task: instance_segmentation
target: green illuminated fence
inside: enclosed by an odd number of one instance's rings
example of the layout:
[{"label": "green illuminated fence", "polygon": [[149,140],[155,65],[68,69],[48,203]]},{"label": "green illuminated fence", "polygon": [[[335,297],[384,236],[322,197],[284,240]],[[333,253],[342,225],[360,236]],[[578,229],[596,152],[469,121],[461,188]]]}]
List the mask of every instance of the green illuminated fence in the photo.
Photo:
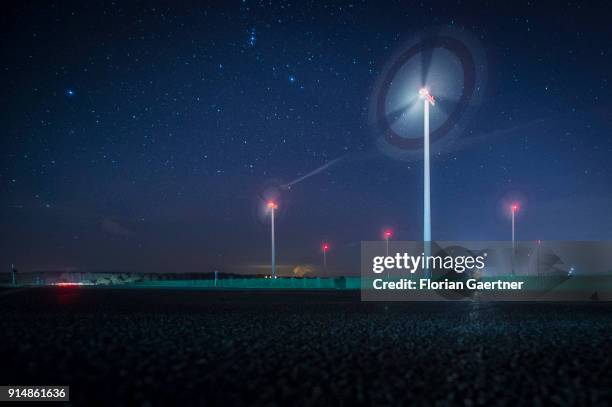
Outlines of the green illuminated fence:
[{"label": "green illuminated fence", "polygon": [[215,280],[178,280],[156,281],[149,281],[128,284],[131,286],[180,288],[184,287],[203,288],[255,289],[259,288],[270,289],[360,289],[360,277],[343,277],[341,278],[280,278],[276,279],[262,278],[242,278],[218,279],[215,285]]}]

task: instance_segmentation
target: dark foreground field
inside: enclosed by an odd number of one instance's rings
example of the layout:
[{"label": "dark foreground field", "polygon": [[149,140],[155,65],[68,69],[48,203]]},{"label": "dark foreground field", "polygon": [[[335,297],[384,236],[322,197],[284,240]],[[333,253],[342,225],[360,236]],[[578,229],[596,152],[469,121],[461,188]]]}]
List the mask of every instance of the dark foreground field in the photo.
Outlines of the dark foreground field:
[{"label": "dark foreground field", "polygon": [[612,303],[530,304],[422,303],[360,303],[358,293],[336,291],[232,292],[74,288],[0,290],[0,384],[23,385],[70,384],[72,404],[91,405],[96,401],[112,405],[321,405],[390,405],[432,403],[531,405],[559,404],[604,405],[612,401]]}]

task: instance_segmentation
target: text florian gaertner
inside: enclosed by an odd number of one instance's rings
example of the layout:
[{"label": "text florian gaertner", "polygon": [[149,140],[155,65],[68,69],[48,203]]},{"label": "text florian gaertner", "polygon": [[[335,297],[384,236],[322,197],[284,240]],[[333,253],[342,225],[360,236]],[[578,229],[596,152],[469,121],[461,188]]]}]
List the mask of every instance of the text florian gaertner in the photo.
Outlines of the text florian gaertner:
[{"label": "text florian gaertner", "polygon": [[[393,256],[373,256],[372,261],[372,272],[376,275],[381,275],[384,271],[388,276],[390,271],[401,271],[413,274],[420,270],[426,269],[434,271],[453,271],[460,274],[467,272],[481,272],[485,267],[486,253],[479,256],[425,256],[424,254],[413,256],[406,253],[398,253]],[[388,281],[382,278],[375,278],[372,283],[375,290],[461,290],[465,289],[472,290],[519,290],[523,288],[524,281],[480,281],[474,278],[469,278],[465,280],[451,280],[447,279],[434,281],[428,278],[421,278],[417,280],[406,278],[393,279]]]}]

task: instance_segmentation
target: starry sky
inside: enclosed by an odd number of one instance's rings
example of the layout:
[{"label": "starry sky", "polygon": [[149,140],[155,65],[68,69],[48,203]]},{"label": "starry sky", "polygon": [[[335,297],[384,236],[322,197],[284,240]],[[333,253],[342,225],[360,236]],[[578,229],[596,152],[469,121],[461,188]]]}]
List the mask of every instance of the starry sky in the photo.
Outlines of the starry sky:
[{"label": "starry sky", "polygon": [[574,2],[492,2],[485,5],[467,2],[248,1],[190,2],[8,2],[3,4],[1,45],[0,232],[0,265],[16,264],[20,270],[208,271],[262,272],[269,263],[269,218],[261,211],[263,194],[330,164],[280,194],[277,216],[278,262],[285,271],[298,264],[321,264],[320,242],[330,242],[330,273],[358,273],[360,240],[380,240],[383,228],[392,227],[395,239],[414,240],[422,237],[422,163],[394,159],[377,150],[368,118],[373,89],[383,67],[402,44],[430,26],[454,27],[471,32],[487,54],[488,78],[482,104],[459,138],[468,142],[432,157],[432,238],[444,240],[502,240],[511,238],[507,202],[520,201],[522,207],[517,219],[518,240],[612,240],[612,104],[610,98],[612,67],[612,30],[605,4]]}]

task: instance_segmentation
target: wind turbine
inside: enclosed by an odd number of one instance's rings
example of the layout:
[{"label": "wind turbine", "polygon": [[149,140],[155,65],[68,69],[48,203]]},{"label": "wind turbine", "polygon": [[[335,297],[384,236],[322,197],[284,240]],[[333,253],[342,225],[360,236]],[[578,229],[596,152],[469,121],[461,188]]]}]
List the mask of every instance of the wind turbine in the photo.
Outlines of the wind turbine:
[{"label": "wind turbine", "polygon": [[268,201],[267,206],[271,212],[271,277],[276,279],[276,273],[275,252],[275,216],[274,218],[275,211],[278,207],[278,204],[274,201],[270,200],[272,201]]},{"label": "wind turbine", "polygon": [[425,261],[424,270],[425,278],[430,278],[430,272],[427,263],[427,258],[431,252],[431,217],[430,194],[430,156],[429,123],[429,106],[435,106],[435,100],[427,88],[421,88],[419,91],[419,97],[423,100],[424,112],[424,139],[423,143],[424,159],[424,195],[423,200],[424,204],[423,233],[424,251]]},{"label": "wind turbine", "polygon": [[328,252],[330,247],[328,243],[324,243],[322,244],[323,262],[323,267],[325,271],[327,267],[327,252]]},{"label": "wind turbine", "polygon": [[515,275],[515,265],[514,267],[515,259],[516,246],[515,239],[515,214],[519,209],[519,204],[515,202],[515,203],[512,204],[511,209],[512,231],[512,275]]},{"label": "wind turbine", "polygon": [[389,239],[392,237],[393,233],[391,229],[386,229],[388,230],[385,230],[383,235],[386,242],[386,256],[390,255],[389,254]]}]

